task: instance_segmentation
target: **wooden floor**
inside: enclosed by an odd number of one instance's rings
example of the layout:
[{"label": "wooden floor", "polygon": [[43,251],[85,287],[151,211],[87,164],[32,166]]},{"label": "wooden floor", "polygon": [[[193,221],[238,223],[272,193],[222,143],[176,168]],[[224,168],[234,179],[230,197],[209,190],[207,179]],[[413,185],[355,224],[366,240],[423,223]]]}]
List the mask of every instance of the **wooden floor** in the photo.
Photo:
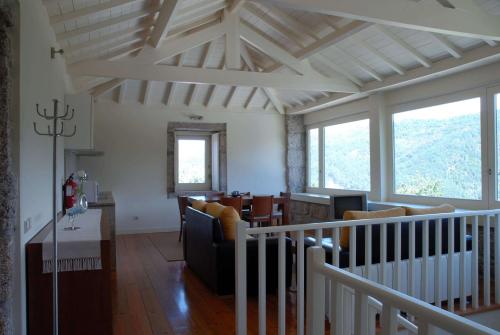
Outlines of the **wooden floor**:
[{"label": "wooden floor", "polygon": [[[235,325],[234,300],[232,296],[221,297],[214,294],[193,274],[183,261],[168,261],[161,249],[162,241],[171,243],[172,239],[166,234],[144,234],[142,235],[123,235],[117,237],[117,272],[113,282],[113,302],[114,334],[148,335],[153,334],[234,334]],[[287,334],[295,334],[295,294],[290,291],[287,295]],[[268,333],[277,333],[277,306],[275,296],[269,298],[267,315],[268,321]],[[249,334],[257,334],[257,300],[249,298],[248,314]]]}]

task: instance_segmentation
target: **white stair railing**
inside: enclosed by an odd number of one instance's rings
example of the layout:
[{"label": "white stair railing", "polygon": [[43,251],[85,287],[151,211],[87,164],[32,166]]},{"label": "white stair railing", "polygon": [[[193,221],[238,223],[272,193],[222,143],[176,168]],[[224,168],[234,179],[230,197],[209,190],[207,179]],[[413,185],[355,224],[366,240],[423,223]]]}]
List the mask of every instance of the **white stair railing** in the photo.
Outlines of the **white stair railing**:
[{"label": "white stair railing", "polygon": [[[412,316],[416,321],[416,325],[407,320],[419,334],[434,334],[438,329],[446,331],[452,334],[473,334],[477,335],[500,334],[494,330],[397,291],[326,263],[324,249],[320,247],[312,247],[307,250],[307,274],[308,278],[307,293],[307,335],[325,334],[324,302],[325,279],[331,280],[332,291],[341,291],[346,288],[351,288],[355,293],[355,329],[354,334],[359,335],[374,334],[377,327],[377,320],[369,312],[371,298],[382,305],[380,321],[381,334],[393,335],[398,334],[398,327],[401,323],[401,311]],[[332,324],[336,325],[332,329],[331,334],[341,334],[344,326],[342,317],[340,317],[343,307],[338,295],[334,295],[335,300]]]},{"label": "white stair railing", "polygon": [[[362,275],[366,279],[382,284],[421,300],[434,303],[438,309],[443,302],[452,301],[446,305],[452,312],[454,299],[458,298],[460,302],[459,309],[464,312],[466,308],[476,309],[480,307],[479,290],[481,273],[483,280],[483,305],[490,305],[490,237],[494,238],[493,245],[494,267],[495,303],[500,304],[500,210],[482,210],[451,213],[362,220],[330,222],[296,225],[249,228],[246,222],[242,221],[238,224],[236,244],[236,331],[238,335],[247,334],[247,236],[252,235],[258,239],[258,272],[259,283],[258,298],[259,334],[266,334],[267,321],[266,312],[267,297],[266,286],[266,239],[268,235],[278,236],[278,334],[286,334],[286,243],[286,234],[293,234],[295,238],[296,296],[296,313],[297,335],[303,335],[305,330],[305,252],[304,237],[307,231],[313,232],[316,239],[316,246],[320,246],[323,236],[330,235],[332,239],[332,258],[331,265],[338,268],[340,261],[339,246],[340,228],[350,227],[349,240],[349,272]],[[327,317],[332,323],[334,332],[338,324],[334,324],[336,299],[331,298],[344,294],[328,284],[331,297],[325,299],[326,291],[323,295],[323,308],[328,311]],[[356,265],[356,227],[364,227],[365,239],[365,264],[361,267]],[[372,265],[372,229],[374,225],[380,225],[380,262]],[[409,224],[409,234],[408,259],[401,260],[401,242],[402,224]],[[394,261],[388,261],[387,254],[388,226],[394,225],[395,240],[394,251]],[[417,222],[422,225],[422,255],[418,259],[415,254],[417,243],[415,229]],[[398,315],[395,320],[402,327],[414,334],[415,329],[412,323]],[[483,251],[482,271],[480,274],[479,253],[480,229],[482,225]],[[460,221],[458,232],[460,239],[457,253],[454,245],[455,219]],[[429,255],[429,237],[432,232],[435,236],[435,255]],[[442,235],[447,234],[448,247],[445,254],[442,254]],[[472,235],[472,249],[467,251],[466,238],[467,231]],[[366,313],[364,307],[354,302],[353,312]],[[448,230],[442,232],[443,220],[448,220]],[[368,299],[372,304],[373,309],[377,307],[373,299]],[[434,223],[435,229],[431,232],[430,221]],[[490,227],[494,228],[494,234],[490,235]],[[472,296],[471,303],[466,300]],[[308,285],[312,282],[307,278]]]}]

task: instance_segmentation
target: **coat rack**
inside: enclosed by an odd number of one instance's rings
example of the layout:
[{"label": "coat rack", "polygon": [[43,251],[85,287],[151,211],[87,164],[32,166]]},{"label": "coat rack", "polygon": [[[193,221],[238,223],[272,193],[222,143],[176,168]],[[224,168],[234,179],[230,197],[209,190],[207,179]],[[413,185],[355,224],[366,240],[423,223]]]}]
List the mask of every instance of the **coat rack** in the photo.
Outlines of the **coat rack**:
[{"label": "coat rack", "polygon": [[[48,121],[52,121],[52,127],[48,125],[46,133],[39,131],[36,122],[33,123],[35,133],[41,136],[47,136],[52,137],[53,147],[53,178],[52,182],[53,190],[53,205],[52,209],[53,219],[53,236],[52,273],[53,295],[53,334],[58,335],[58,330],[59,326],[58,319],[58,264],[57,231],[56,227],[57,221],[57,178],[56,174],[57,170],[57,137],[73,137],[76,133],[76,124],[74,127],[73,132],[69,134],[65,134],[64,125],[64,121],[72,120],[74,116],[74,109],[71,109],[71,115],[69,105],[66,106],[66,111],[64,115],[58,115],[58,106],[59,102],[57,99],[53,99],[54,106],[53,109],[53,115],[48,115],[46,109],[44,109],[42,114],[39,109],[39,104],[36,105],[36,112],[38,116]],[[58,131],[58,123],[60,123],[60,127]]]}]

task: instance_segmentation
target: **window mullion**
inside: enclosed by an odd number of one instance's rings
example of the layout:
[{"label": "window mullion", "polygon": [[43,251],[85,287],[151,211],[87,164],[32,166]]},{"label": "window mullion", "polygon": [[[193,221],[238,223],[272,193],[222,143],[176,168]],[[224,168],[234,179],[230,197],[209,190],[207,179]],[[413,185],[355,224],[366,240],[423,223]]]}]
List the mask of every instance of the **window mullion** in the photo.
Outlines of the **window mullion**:
[{"label": "window mullion", "polygon": [[325,159],[324,160],[325,155],[325,151],[324,153],[325,148],[324,143],[324,127],[320,127],[319,130],[318,134],[319,138],[319,185],[320,190],[325,188],[325,173],[324,175],[325,167],[324,165]]}]

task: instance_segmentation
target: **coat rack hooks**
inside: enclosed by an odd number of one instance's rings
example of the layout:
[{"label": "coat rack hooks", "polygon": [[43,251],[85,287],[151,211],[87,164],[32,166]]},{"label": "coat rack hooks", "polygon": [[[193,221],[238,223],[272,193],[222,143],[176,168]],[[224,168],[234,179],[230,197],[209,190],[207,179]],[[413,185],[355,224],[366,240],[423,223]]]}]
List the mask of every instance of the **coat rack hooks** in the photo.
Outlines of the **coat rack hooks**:
[{"label": "coat rack hooks", "polygon": [[[62,115],[58,115],[58,106],[59,102],[57,99],[53,99],[54,106],[52,115],[48,115],[46,109],[44,108],[41,114],[39,104],[36,104],[36,112],[39,117],[52,122],[52,128],[48,124],[46,133],[39,131],[36,122],[33,123],[35,133],[41,136],[48,136],[52,137],[53,149],[53,164],[52,162],[53,174],[52,182],[53,190],[53,202],[52,211],[53,216],[52,221],[53,225],[52,234],[53,247],[52,262],[52,306],[53,310],[52,314],[53,318],[53,334],[58,335],[59,331],[59,319],[58,315],[59,311],[58,304],[58,259],[57,236],[57,231],[56,227],[57,221],[57,192],[58,188],[57,181],[57,137],[73,137],[76,133],[77,130],[76,125],[71,133],[65,133],[64,125],[66,121],[72,120],[74,116],[74,108],[71,109],[71,115],[69,105],[66,106],[66,112]],[[58,131],[58,122],[60,126]]]}]

